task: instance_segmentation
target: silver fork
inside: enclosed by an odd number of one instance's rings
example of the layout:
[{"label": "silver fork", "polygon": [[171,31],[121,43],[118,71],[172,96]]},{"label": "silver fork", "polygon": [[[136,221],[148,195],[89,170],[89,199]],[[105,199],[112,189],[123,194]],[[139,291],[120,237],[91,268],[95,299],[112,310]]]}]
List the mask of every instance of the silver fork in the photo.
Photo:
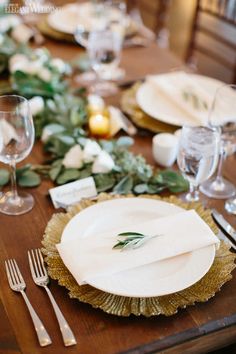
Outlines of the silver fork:
[{"label": "silver fork", "polygon": [[65,346],[69,346],[74,345],[77,343],[73,333],[56,302],[51,292],[47,286],[49,279],[46,268],[45,267],[43,258],[40,250],[38,249],[28,251],[28,256],[31,273],[34,281],[36,285],[43,287],[46,291],[48,295],[56,315],[58,322],[62,335]]},{"label": "silver fork", "polygon": [[15,259],[11,259],[6,261],[5,260],[6,271],[8,280],[10,287],[13,291],[20,292],[26,304],[32,319],[38,338],[39,342],[41,346],[46,346],[52,343],[51,339],[38,316],[32,306],[24,290],[26,287],[26,285]]}]

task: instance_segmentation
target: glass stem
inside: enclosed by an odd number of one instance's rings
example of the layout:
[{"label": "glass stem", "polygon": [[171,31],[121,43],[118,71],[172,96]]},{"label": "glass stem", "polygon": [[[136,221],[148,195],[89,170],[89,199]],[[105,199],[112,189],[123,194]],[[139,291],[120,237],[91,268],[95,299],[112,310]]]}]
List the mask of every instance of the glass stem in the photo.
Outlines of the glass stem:
[{"label": "glass stem", "polygon": [[186,197],[187,201],[191,202],[198,201],[199,199],[199,193],[197,188],[194,184],[190,182],[189,191],[189,192]]},{"label": "glass stem", "polygon": [[216,179],[217,183],[221,184],[222,182],[222,173],[223,163],[225,158],[225,154],[223,151],[220,155],[220,157],[218,166]]},{"label": "glass stem", "polygon": [[11,169],[11,183],[12,195],[13,199],[17,199],[18,197],[17,189],[16,178],[16,163],[15,161],[11,161],[10,165]]}]

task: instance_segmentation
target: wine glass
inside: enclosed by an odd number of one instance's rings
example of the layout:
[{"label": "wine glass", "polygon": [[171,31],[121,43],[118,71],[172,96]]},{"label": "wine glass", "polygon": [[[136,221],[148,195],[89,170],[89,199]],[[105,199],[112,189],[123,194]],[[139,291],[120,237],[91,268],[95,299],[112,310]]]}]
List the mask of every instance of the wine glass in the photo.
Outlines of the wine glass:
[{"label": "wine glass", "polygon": [[21,161],[28,156],[33,146],[35,135],[33,121],[28,102],[25,98],[15,95],[7,95],[5,96],[0,96],[0,161],[6,164],[9,164],[11,169],[11,190],[3,194],[0,199],[0,212],[10,215],[19,215],[27,212],[33,208],[34,200],[32,196],[25,192],[17,192],[16,181],[16,163]]},{"label": "wine glass", "polygon": [[211,198],[222,199],[232,198],[235,194],[235,187],[232,183],[225,179],[222,175],[223,163],[226,157],[234,153],[235,147],[236,131],[229,128],[227,123],[232,122],[236,122],[236,85],[223,85],[217,89],[213,102],[212,107],[210,112],[209,121],[210,126],[218,128],[221,132],[220,155],[219,163],[217,172],[216,176],[203,183],[200,187],[201,192]]},{"label": "wine glass", "polygon": [[225,208],[228,213],[236,215],[236,198],[232,198],[228,200],[225,203]]},{"label": "wine glass", "polygon": [[105,29],[103,30],[93,31],[89,34],[88,45],[88,53],[91,65],[92,68],[97,75],[98,80],[95,84],[91,86],[91,91],[101,96],[108,96],[117,93],[117,87],[114,83],[110,82],[111,76],[112,71],[117,68],[120,61],[121,53],[121,40],[119,35],[115,32],[109,29]]},{"label": "wine glass", "polygon": [[187,201],[191,202],[199,200],[198,186],[204,181],[208,179],[214,172],[217,166],[219,151],[219,132],[213,128],[207,127],[190,127],[186,126],[182,128],[177,158],[178,165],[182,173],[190,183],[190,191],[185,197]]}]

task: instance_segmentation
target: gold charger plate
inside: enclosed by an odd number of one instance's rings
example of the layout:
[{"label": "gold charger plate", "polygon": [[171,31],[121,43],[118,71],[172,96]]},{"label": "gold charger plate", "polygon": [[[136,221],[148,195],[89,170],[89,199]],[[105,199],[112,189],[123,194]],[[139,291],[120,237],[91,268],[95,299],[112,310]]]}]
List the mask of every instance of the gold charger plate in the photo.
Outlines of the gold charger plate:
[{"label": "gold charger plate", "polygon": [[73,35],[68,34],[61,32],[58,31],[50,27],[47,21],[47,16],[43,16],[41,20],[38,22],[37,26],[41,33],[53,39],[60,40],[58,41],[74,42],[75,44],[75,40]]},{"label": "gold charger plate", "polygon": [[[205,302],[215,295],[215,293],[220,290],[221,286],[232,278],[231,272],[235,267],[234,261],[236,257],[236,254],[231,253],[228,246],[222,241],[220,247],[217,251],[213,265],[205,276],[198,282],[186,289],[176,293],[159,297],[141,298],[133,298],[120,296],[104,292],[89,285],[79,285],[67,269],[60,257],[55,245],[60,242],[61,236],[64,228],[71,218],[85,208],[102,201],[120,197],[104,193],[99,195],[96,201],[88,200],[83,200],[77,205],[70,208],[67,213],[58,213],[53,215],[46,228],[42,243],[44,247],[43,252],[46,256],[46,262],[48,266],[48,271],[51,278],[58,280],[59,285],[64,286],[69,290],[69,296],[91,305],[95,308],[99,308],[110,314],[122,316],[128,316],[132,314],[137,316],[142,315],[148,317],[162,314],[168,316],[175,314],[179,308],[184,308],[197,302]],[[156,196],[151,196],[143,195],[142,197],[157,199],[172,203],[181,207],[187,210],[193,208],[212,229],[216,233],[217,229],[212,220],[210,210],[204,209],[200,203],[185,203],[174,196],[163,198]],[[126,197],[135,197],[131,195]]]},{"label": "gold charger plate", "polygon": [[176,126],[164,123],[153,118],[147,114],[141,109],[137,103],[136,98],[136,93],[141,84],[142,83],[138,82],[127,90],[124,91],[121,98],[121,107],[122,109],[138,127],[142,128],[147,129],[155,133],[164,132],[168,132],[172,133],[178,129]]}]

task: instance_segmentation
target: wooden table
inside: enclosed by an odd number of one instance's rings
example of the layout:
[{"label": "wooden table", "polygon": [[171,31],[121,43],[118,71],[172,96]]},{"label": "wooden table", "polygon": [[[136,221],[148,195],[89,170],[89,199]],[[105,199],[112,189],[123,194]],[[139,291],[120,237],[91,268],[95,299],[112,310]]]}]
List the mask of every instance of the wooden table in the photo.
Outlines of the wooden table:
[{"label": "wooden table", "polygon": [[[39,187],[31,190],[35,200],[35,206],[30,213],[17,217],[0,215],[0,282],[1,286],[0,327],[0,354],[7,354],[19,353],[30,354],[47,353],[51,354],[74,353],[78,354],[151,353],[162,351],[162,353],[203,353],[235,342],[236,328],[236,303],[235,299],[236,281],[236,271],[232,280],[224,285],[221,291],[213,298],[205,303],[198,304],[179,311],[175,316],[170,317],[158,316],[151,318],[137,317],[121,318],[104,313],[76,300],[69,299],[66,289],[52,281],[50,287],[64,314],[74,331],[78,341],[75,347],[64,348],[60,333],[53,311],[43,290],[35,286],[31,278],[27,257],[27,250],[41,246],[42,235],[51,216],[55,211],[47,195],[51,182],[45,180]],[[128,80],[142,77],[146,74],[163,72],[183,64],[173,54],[153,44],[146,48],[138,48],[126,49],[123,54],[122,65],[126,70]],[[21,296],[10,290],[7,280],[3,261],[8,258],[15,258],[19,264],[27,284],[27,293],[49,332],[52,338],[53,343],[50,347],[40,348],[28,313]],[[45,43],[53,54],[68,60],[73,58],[80,51],[76,45],[63,44],[49,40]],[[143,154],[150,163],[154,163],[151,154],[151,134],[137,136],[134,150]],[[236,164],[235,157],[231,157],[228,161],[225,170],[226,177],[236,184]],[[42,146],[38,142],[26,162],[39,163],[43,161]],[[215,207],[225,214],[223,207],[223,201],[208,200],[204,198],[210,207]],[[227,219],[236,227],[235,217],[226,215]],[[119,96],[110,99],[114,103],[119,104]]]}]

